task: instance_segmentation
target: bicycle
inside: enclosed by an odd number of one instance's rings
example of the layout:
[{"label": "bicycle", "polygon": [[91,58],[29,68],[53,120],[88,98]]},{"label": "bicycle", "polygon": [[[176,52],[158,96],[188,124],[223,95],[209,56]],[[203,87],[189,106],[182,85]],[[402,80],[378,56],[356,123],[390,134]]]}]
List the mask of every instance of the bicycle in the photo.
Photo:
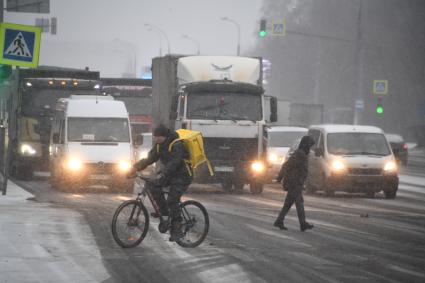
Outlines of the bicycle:
[{"label": "bicycle", "polygon": [[[156,214],[159,215],[160,222],[158,226],[159,233],[165,233],[171,229],[171,223],[170,218],[161,214],[159,207],[153,197],[149,187],[144,185],[143,181],[153,183],[155,182],[151,179],[143,176],[139,173],[136,173],[136,183],[142,188],[135,199],[125,201],[118,207],[114,214],[112,221],[112,235],[117,244],[124,248],[132,248],[137,246],[144,240],[149,228],[149,215],[146,207],[143,202],[147,195]],[[182,247],[195,247],[201,244],[206,237],[209,229],[209,218],[206,208],[200,203],[193,200],[189,200],[180,203],[182,219],[182,228],[184,236],[175,242]],[[161,192],[166,195],[166,191]]]}]

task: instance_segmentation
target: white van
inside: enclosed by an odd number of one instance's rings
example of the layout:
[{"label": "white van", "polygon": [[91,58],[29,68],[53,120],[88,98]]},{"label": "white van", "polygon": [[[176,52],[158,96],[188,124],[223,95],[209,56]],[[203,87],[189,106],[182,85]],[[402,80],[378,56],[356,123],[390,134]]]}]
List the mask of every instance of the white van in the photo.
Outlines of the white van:
[{"label": "white van", "polygon": [[267,135],[267,154],[269,166],[268,174],[271,179],[275,179],[280,171],[281,166],[285,161],[285,157],[290,148],[296,140],[307,134],[308,129],[303,127],[281,126],[272,126],[266,129]]},{"label": "white van", "polygon": [[69,98],[61,99],[57,104],[51,130],[50,153],[51,185],[60,189],[64,188],[74,191],[78,191],[90,185],[97,184],[108,185],[111,191],[132,192],[134,182],[125,177],[134,161],[134,154],[132,142],[128,112],[123,102],[114,100],[111,96],[73,95]]},{"label": "white van", "polygon": [[395,198],[398,187],[398,180],[397,165],[389,144],[382,130],[376,127],[370,126],[344,125],[318,125],[316,126],[311,126],[308,133],[316,142],[312,148],[313,152],[309,155],[309,172],[306,185],[308,191],[322,190],[328,195],[333,195],[335,191],[362,192],[372,197],[376,192],[383,191],[386,198]]}]

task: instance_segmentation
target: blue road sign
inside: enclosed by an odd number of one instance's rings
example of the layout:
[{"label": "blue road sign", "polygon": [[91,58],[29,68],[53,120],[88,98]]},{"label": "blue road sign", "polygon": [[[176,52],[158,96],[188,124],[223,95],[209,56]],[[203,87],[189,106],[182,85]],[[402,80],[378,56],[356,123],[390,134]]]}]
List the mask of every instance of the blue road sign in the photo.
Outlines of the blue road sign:
[{"label": "blue road sign", "polygon": [[39,55],[40,39],[41,29],[37,27],[5,23],[0,25],[0,45],[1,49],[0,59],[0,63],[4,64],[28,67],[37,67]]},{"label": "blue road sign", "polygon": [[373,83],[373,94],[384,95],[388,93],[388,81],[386,80],[374,80]]}]

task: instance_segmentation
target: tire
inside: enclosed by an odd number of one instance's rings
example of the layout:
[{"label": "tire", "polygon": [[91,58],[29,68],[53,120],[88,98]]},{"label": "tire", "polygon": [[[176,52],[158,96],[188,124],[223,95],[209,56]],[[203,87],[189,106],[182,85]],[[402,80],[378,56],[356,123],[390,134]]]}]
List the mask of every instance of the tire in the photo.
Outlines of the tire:
[{"label": "tire", "polygon": [[237,181],[239,182],[234,182],[234,191],[237,193],[243,193],[244,185],[245,185],[244,182],[241,182]]},{"label": "tire", "polygon": [[[111,228],[113,237],[116,243],[120,246],[124,248],[131,248],[135,247],[141,243],[145,237],[148,231],[149,227],[149,216],[147,210],[141,201],[134,200],[130,200],[124,202],[119,206],[115,212],[112,220],[112,224]],[[141,223],[143,226],[139,227]]]},{"label": "tire", "polygon": [[392,190],[390,191],[384,191],[385,198],[388,199],[395,199],[397,191],[398,190]]},{"label": "tire", "polygon": [[202,243],[206,237],[208,233],[209,229],[209,217],[207,211],[203,205],[197,201],[189,200],[181,203],[182,216],[183,220],[182,222],[183,226],[184,236],[176,241],[179,246],[191,248],[196,247]]},{"label": "tire", "polygon": [[263,186],[265,186],[261,183],[253,182],[251,183],[250,184],[250,192],[253,194],[261,194],[263,190]]}]

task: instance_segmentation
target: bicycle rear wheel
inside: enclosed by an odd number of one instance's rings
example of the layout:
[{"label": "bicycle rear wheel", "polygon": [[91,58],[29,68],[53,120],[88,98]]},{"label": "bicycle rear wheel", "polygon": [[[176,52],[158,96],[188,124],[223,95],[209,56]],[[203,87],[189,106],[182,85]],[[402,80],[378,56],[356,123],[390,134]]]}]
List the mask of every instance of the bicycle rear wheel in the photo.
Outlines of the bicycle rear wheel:
[{"label": "bicycle rear wheel", "polygon": [[112,222],[112,233],[113,237],[117,244],[124,248],[131,248],[136,246],[140,244],[145,237],[148,231],[149,225],[149,218],[147,210],[141,201],[134,200],[130,200],[124,202],[119,206],[114,214]]},{"label": "bicycle rear wheel", "polygon": [[186,247],[195,247],[201,244],[204,240],[208,233],[209,227],[209,217],[207,211],[203,205],[196,201],[191,200],[181,203],[182,221],[182,228],[184,233],[184,237],[176,241],[179,246]]}]

